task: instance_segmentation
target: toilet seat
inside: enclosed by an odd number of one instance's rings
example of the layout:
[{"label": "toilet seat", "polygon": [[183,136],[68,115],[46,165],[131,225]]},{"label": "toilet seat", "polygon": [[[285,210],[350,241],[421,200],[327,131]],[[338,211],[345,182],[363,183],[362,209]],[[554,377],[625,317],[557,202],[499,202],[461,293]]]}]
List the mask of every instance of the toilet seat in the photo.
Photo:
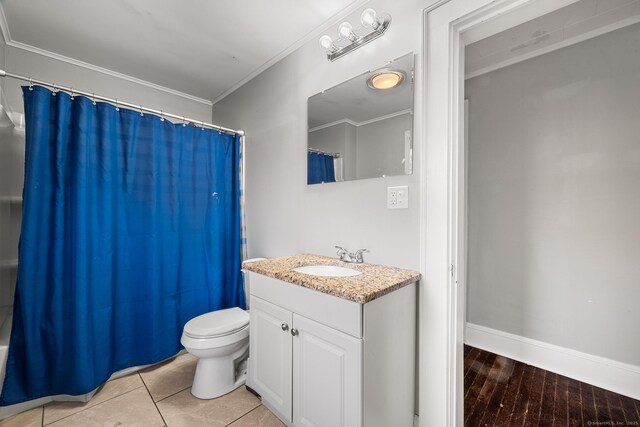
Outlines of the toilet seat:
[{"label": "toilet seat", "polygon": [[248,328],[249,322],[249,313],[239,308],[236,307],[228,309],[220,310],[203,314],[194,318],[187,322],[184,328],[184,334],[190,338],[199,339],[208,339],[227,336],[237,333]]}]

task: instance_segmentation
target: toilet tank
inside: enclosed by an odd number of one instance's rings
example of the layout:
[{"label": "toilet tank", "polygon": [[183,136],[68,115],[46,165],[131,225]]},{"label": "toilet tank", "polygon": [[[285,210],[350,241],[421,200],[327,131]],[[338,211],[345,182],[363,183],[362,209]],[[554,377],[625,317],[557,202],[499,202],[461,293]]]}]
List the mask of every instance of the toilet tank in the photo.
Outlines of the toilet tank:
[{"label": "toilet tank", "polygon": [[[249,304],[250,287],[249,272],[243,269],[241,270],[243,277],[246,306],[248,311],[250,309]],[[258,258],[253,258],[243,261],[243,265],[245,263],[264,260],[267,258],[256,257]]]}]

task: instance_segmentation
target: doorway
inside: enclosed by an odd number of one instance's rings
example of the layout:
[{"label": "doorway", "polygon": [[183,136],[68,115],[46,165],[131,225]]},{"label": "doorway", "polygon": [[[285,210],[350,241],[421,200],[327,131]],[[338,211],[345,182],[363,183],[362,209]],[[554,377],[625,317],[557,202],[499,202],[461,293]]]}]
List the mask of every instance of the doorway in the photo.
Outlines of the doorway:
[{"label": "doorway", "polygon": [[[604,2],[528,0],[511,0],[494,2],[450,0],[425,11],[425,75],[426,147],[423,160],[427,168],[423,184],[425,204],[423,219],[425,266],[425,288],[421,296],[421,387],[420,414],[439,414],[438,425],[464,425],[464,352],[465,336],[470,337],[466,316],[468,232],[467,211],[467,179],[465,173],[469,159],[466,153],[465,134],[465,69],[470,59],[464,55],[467,47],[552,13],[574,7],[573,16],[578,16],[576,11],[588,3],[597,10]],[[510,338],[521,343],[510,356],[541,364],[551,362],[554,369],[560,362],[569,370],[594,373],[601,377],[618,378],[620,391],[637,389],[640,372],[633,363],[573,349],[558,356],[559,345],[538,339],[523,342],[520,335],[490,334],[494,331],[482,330],[484,340],[494,339],[493,346],[506,353],[504,342]],[[591,28],[582,35],[583,39],[593,38],[596,31],[609,32],[612,25],[627,27],[637,21],[637,14],[621,13],[622,19],[618,18],[598,29]],[[473,72],[487,74],[495,66],[475,60]],[[554,33],[538,33],[540,46],[553,41]],[[503,56],[499,68],[523,61],[523,57],[509,58]],[[548,52],[580,42],[577,37],[560,43]],[[628,12],[635,6],[630,2],[615,2],[619,7],[629,7]],[[420,418],[421,425],[430,425],[433,421]],[[628,382],[619,374],[624,371],[627,375]],[[526,46],[510,52],[526,51]],[[616,14],[610,10],[609,18]],[[469,105],[473,111],[473,99]]]}]

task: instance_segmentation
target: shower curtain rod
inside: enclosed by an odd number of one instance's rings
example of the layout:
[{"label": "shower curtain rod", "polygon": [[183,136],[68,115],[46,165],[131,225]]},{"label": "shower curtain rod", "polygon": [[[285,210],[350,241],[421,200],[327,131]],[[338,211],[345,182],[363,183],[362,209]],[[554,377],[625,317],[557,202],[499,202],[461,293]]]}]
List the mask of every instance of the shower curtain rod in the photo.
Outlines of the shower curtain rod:
[{"label": "shower curtain rod", "polygon": [[340,153],[335,153],[327,152],[311,148],[308,148],[308,151],[322,154],[331,156],[335,158],[339,158],[340,157]]},{"label": "shower curtain rod", "polygon": [[244,130],[235,130],[197,120],[192,119],[164,112],[142,106],[129,103],[83,91],[58,85],[53,83],[46,82],[8,72],[5,70],[0,69],[0,77],[8,77],[27,82],[51,88],[55,91],[62,91],[70,93],[72,95],[82,95],[94,100],[98,100],[107,102],[118,106],[127,107],[136,110],[153,114],[161,117],[170,118],[182,121],[185,124],[191,124],[212,129],[231,134],[236,134],[240,136],[244,136]]}]

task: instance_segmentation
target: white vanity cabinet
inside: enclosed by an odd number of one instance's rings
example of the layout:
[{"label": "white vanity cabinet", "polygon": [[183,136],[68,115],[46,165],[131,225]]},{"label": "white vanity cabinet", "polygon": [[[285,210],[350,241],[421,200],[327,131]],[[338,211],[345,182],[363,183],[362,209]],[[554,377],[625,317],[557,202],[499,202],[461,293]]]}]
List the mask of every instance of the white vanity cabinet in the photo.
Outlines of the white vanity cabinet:
[{"label": "white vanity cabinet", "polygon": [[415,365],[416,284],[411,284],[365,304],[355,302],[255,273],[250,273],[250,353],[247,385],[261,395],[264,404],[288,425],[327,427],[412,426],[414,415]]}]

